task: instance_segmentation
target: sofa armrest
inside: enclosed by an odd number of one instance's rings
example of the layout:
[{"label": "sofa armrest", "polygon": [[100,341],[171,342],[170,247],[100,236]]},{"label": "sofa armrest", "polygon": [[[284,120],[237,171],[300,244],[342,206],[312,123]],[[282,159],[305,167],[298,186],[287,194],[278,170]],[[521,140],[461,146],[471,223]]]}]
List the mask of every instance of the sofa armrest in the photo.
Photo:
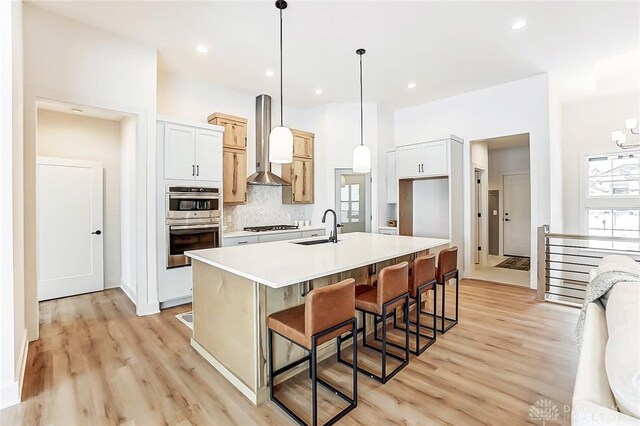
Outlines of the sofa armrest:
[{"label": "sofa armrest", "polygon": [[[577,412],[582,417],[589,417],[589,413],[598,414],[590,404],[596,405],[605,408],[609,407],[615,410],[615,401],[609,385],[605,364],[605,354],[608,335],[605,312],[602,306],[598,303],[590,303],[587,307],[584,328],[583,341],[578,364],[572,404],[572,420]],[[591,423],[575,423],[571,420],[573,424],[593,424]],[[581,412],[581,407],[587,410]]]}]

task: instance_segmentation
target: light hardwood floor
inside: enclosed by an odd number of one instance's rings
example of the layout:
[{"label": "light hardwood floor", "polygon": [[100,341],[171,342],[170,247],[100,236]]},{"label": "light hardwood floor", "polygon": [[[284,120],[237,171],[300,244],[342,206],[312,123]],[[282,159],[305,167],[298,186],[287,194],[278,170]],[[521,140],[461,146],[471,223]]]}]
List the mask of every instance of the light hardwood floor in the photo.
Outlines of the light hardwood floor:
[{"label": "light hardwood floor", "polygon": [[[119,289],[41,303],[41,340],[30,344],[22,404],[0,411],[0,425],[24,424],[89,425],[116,424],[138,425],[179,424],[221,425],[232,424],[294,424],[271,402],[255,407],[189,347],[189,329],[174,318],[175,314],[188,310],[189,306],[174,308],[152,316],[136,317],[133,305]],[[389,383],[384,385],[359,375],[359,406],[341,424],[408,424],[499,425],[542,424],[528,417],[530,405],[543,398],[553,400],[562,415],[555,423],[569,424],[563,413],[565,404],[570,404],[578,354],[573,333],[578,309],[535,301],[535,293],[527,289],[464,279],[461,283],[460,322],[418,358],[412,357],[410,364]],[[308,392],[308,380],[301,374],[280,387],[284,399],[290,397],[300,402]],[[336,364],[333,358],[323,362],[320,373],[330,381],[344,384],[348,382],[346,367]],[[321,394],[321,409],[329,413],[335,409],[332,396]]]}]

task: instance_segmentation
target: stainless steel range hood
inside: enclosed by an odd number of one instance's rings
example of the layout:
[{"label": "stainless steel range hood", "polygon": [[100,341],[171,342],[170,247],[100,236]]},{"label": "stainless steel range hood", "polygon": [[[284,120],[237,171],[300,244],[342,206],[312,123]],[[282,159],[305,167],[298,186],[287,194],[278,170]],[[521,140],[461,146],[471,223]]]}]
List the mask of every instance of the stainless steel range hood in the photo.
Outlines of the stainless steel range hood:
[{"label": "stainless steel range hood", "polygon": [[247,178],[247,183],[253,185],[288,186],[291,184],[271,172],[271,165],[269,161],[269,136],[271,129],[271,97],[267,95],[259,95],[256,99],[256,172]]}]

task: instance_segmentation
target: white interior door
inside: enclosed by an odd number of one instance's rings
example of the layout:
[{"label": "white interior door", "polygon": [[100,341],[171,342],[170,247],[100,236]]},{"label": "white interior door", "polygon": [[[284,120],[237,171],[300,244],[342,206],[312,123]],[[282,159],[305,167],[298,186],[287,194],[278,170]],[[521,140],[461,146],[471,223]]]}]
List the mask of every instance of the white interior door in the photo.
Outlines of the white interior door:
[{"label": "white interior door", "polygon": [[503,252],[505,256],[515,256],[530,257],[530,238],[531,226],[530,215],[531,211],[530,204],[530,178],[528,174],[503,175],[503,201],[504,205],[503,224]]},{"label": "white interior door", "polygon": [[37,158],[37,228],[38,300],[45,300],[101,290],[104,288],[103,267],[103,168],[100,162],[41,157]]}]

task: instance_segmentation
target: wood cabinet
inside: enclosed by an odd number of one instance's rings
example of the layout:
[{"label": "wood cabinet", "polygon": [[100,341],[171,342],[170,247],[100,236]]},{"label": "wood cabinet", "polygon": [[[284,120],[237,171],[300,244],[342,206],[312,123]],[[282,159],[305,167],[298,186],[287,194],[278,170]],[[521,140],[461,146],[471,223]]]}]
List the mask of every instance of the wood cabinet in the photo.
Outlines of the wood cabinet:
[{"label": "wood cabinet", "polygon": [[282,178],[291,183],[291,186],[283,187],[282,194],[283,204],[312,204],[314,201],[314,134],[308,132],[292,129],[294,137],[294,143],[293,160],[291,164],[284,164],[282,167]]},{"label": "wood cabinet", "polygon": [[200,180],[221,182],[222,178],[222,135],[219,131],[203,129],[174,123],[164,123],[164,179],[181,180]]},{"label": "wood cabinet", "polygon": [[224,149],[223,152],[224,175],[223,180],[223,200],[225,204],[242,204],[247,202],[247,158],[246,151],[242,150],[236,150]]},{"label": "wood cabinet", "polygon": [[207,118],[209,123],[221,126],[225,129],[223,141],[223,200],[224,204],[244,204],[247,200],[247,153],[246,149],[247,145],[247,119],[222,113],[214,113]]},{"label": "wood cabinet", "polygon": [[224,148],[242,149],[246,149],[247,143],[247,119],[240,117],[219,113],[214,113],[208,117],[208,122],[211,124],[219,125],[225,128],[223,143]]},{"label": "wood cabinet", "polygon": [[398,176],[400,179],[405,178],[416,178],[445,176],[449,173],[448,148],[448,144],[446,140],[442,140],[420,144],[407,146],[398,148]]},{"label": "wood cabinet", "polygon": [[302,131],[296,130],[292,130],[294,138],[293,156],[301,158],[313,158],[313,147],[314,135],[310,133]]}]

